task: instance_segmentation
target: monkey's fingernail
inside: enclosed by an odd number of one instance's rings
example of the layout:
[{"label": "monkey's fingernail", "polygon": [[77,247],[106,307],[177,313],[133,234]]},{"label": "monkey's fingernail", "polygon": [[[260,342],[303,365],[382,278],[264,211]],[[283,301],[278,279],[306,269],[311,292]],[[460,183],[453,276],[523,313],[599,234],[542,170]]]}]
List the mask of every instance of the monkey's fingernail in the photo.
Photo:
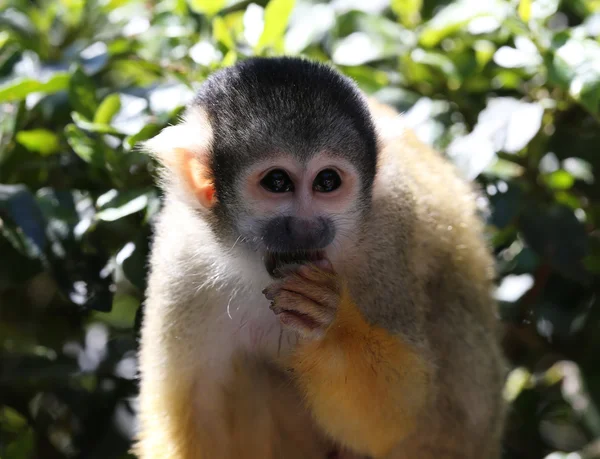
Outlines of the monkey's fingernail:
[{"label": "monkey's fingernail", "polygon": [[321,259],[315,261],[315,265],[320,268],[325,270],[332,271],[333,271],[333,267],[331,263],[328,259]]},{"label": "monkey's fingernail", "polygon": [[275,293],[273,290],[269,289],[265,289],[262,293],[263,293],[267,300],[273,300],[275,297]]}]

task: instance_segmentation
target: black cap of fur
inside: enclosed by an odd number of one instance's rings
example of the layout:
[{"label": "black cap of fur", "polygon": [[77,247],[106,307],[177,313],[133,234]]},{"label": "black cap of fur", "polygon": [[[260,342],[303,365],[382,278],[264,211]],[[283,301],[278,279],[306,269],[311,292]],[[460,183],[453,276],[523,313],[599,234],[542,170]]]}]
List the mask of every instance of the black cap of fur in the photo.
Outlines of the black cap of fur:
[{"label": "black cap of fur", "polygon": [[229,191],[227,185],[234,183],[233,178],[250,163],[260,158],[283,152],[291,153],[303,159],[326,150],[349,158],[357,165],[367,186],[372,182],[375,172],[377,150],[375,130],[367,108],[353,82],[328,66],[302,59],[285,57],[281,58],[252,58],[215,73],[205,81],[192,105],[200,105],[206,110],[213,129],[212,161],[217,197],[221,202],[227,202]]}]

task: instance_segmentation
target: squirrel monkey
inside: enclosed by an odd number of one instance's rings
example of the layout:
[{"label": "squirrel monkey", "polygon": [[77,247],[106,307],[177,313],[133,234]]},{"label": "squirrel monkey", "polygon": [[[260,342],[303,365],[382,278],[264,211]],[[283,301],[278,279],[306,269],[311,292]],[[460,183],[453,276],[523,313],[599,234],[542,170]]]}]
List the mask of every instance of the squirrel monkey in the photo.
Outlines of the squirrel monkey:
[{"label": "squirrel monkey", "polygon": [[498,342],[494,304],[492,300],[493,260],[483,238],[483,227],[476,214],[475,193],[443,158],[416,139],[393,109],[366,98],[352,81],[326,65],[288,57],[249,59],[215,73],[204,82],[181,122],[164,130],[144,145],[163,165],[164,205],[156,222],[140,350],[141,394],[136,454],[143,459],[315,458],[464,459],[498,459],[504,414],[502,395],[504,362]]}]

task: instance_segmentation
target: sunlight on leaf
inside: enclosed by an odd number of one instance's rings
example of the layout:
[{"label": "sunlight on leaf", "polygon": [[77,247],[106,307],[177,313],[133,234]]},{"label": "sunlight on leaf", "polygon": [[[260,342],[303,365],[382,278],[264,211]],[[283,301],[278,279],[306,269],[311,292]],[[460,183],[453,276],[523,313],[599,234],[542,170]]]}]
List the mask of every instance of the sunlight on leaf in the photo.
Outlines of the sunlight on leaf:
[{"label": "sunlight on leaf", "polygon": [[432,47],[436,45],[445,38],[455,33],[467,25],[471,20],[481,17],[490,16],[496,19],[501,24],[509,13],[510,6],[508,2],[503,2],[499,0],[489,0],[484,2],[476,0],[460,0],[446,6],[437,14],[432,19],[426,23],[419,40],[422,45],[426,47]]},{"label": "sunlight on leaf", "polygon": [[521,367],[517,367],[510,372],[506,381],[504,389],[504,399],[508,402],[512,402],[520,395],[523,390],[533,387],[532,374],[525,368]]},{"label": "sunlight on leaf", "polygon": [[70,102],[76,111],[88,119],[92,119],[97,109],[98,105],[96,94],[96,87],[91,78],[85,74],[81,68],[77,68],[72,75],[69,86],[69,98]]},{"label": "sunlight on leaf", "polygon": [[143,194],[118,207],[108,208],[97,213],[96,218],[106,221],[114,221],[143,210],[146,206],[148,202],[148,194]]},{"label": "sunlight on leaf", "polygon": [[357,66],[377,59],[381,57],[383,52],[383,45],[377,38],[362,32],[354,32],[336,43],[335,47],[332,54],[332,61],[340,65]]},{"label": "sunlight on leaf", "polygon": [[67,88],[71,77],[69,73],[63,72],[57,72],[44,82],[28,78],[12,79],[0,86],[0,103],[24,99],[30,94],[36,92],[41,92],[47,94],[51,94],[63,90]]},{"label": "sunlight on leaf", "polygon": [[291,14],[295,4],[295,0],[271,0],[265,8],[264,13],[264,27],[261,35],[255,47],[255,52],[261,52],[265,47],[274,46],[277,42],[283,38]]},{"label": "sunlight on leaf", "polygon": [[110,123],[115,115],[121,108],[121,100],[119,94],[111,94],[104,99],[100,104],[94,115],[93,123],[102,124],[110,124]]},{"label": "sunlight on leaf", "polygon": [[222,44],[229,49],[235,49],[235,44],[230,30],[227,26],[224,19],[221,17],[215,17],[212,22],[213,30],[213,39],[218,42]]},{"label": "sunlight on leaf", "polygon": [[57,135],[50,131],[45,129],[35,129],[33,130],[17,132],[16,139],[17,141],[31,151],[37,152],[44,156],[47,156],[57,152],[59,149],[59,141]]},{"label": "sunlight on leaf", "polygon": [[197,13],[205,14],[209,17],[213,16],[221,10],[226,4],[228,0],[187,0],[191,10]]},{"label": "sunlight on leaf", "polygon": [[523,22],[528,22],[531,16],[531,11],[532,5],[531,0],[520,0],[519,2],[518,11],[519,16]]},{"label": "sunlight on leaf", "polygon": [[600,44],[590,39],[581,40],[571,39],[556,50],[553,62],[554,75],[558,82],[567,87],[570,95],[593,113],[600,114]]},{"label": "sunlight on leaf", "polygon": [[402,24],[408,27],[416,25],[420,20],[420,12],[423,5],[423,0],[391,0],[391,7],[392,10],[400,20]]}]

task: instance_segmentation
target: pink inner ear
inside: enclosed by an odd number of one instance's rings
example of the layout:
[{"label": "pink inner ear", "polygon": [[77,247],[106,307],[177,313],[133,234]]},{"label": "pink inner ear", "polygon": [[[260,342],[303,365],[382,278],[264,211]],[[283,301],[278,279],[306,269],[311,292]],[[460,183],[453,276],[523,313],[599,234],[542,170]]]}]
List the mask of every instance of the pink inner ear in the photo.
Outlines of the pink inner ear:
[{"label": "pink inner ear", "polygon": [[192,153],[184,149],[177,149],[176,155],[177,157],[177,167],[187,183],[202,206],[209,208],[215,204],[216,199],[214,186],[208,170],[202,160]]}]

